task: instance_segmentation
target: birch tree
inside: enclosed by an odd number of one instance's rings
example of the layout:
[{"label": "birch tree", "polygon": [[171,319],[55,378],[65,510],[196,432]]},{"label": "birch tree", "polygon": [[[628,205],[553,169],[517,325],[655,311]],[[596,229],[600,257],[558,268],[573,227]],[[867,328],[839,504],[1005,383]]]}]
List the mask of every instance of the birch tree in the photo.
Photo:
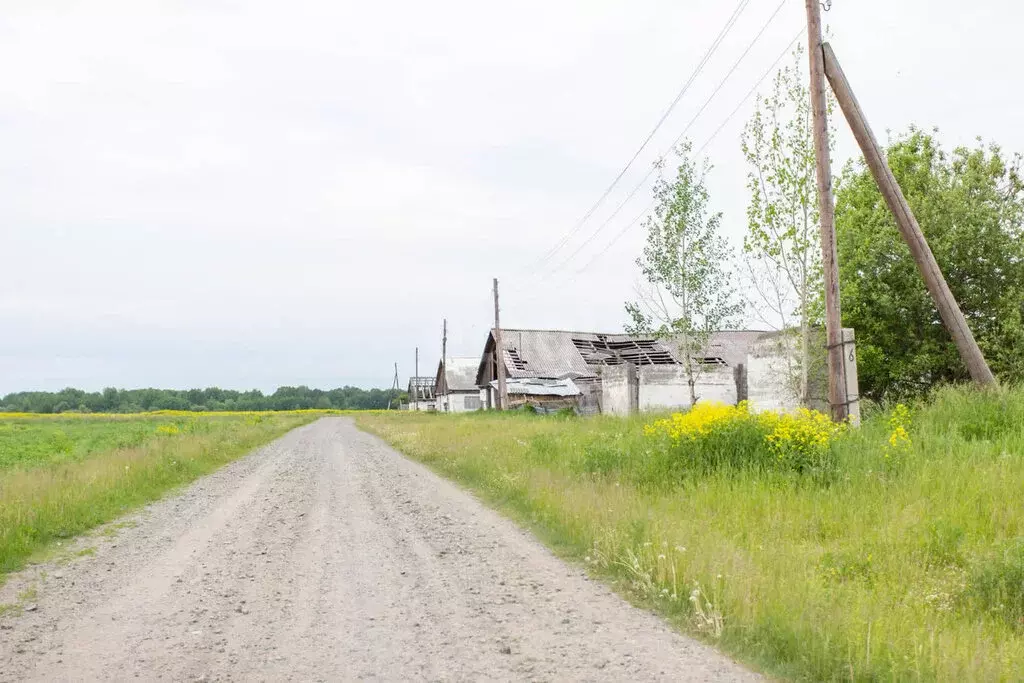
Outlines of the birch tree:
[{"label": "birch tree", "polygon": [[793,62],[778,71],[768,95],[758,95],[753,115],[745,126],[741,138],[742,150],[749,165],[748,186],[751,196],[747,211],[748,229],[743,242],[743,265],[751,311],[761,322],[776,329],[796,332],[800,356],[795,363],[788,352],[789,371],[801,404],[807,404],[809,396],[809,375],[812,362],[812,327],[822,318],[823,288],[813,135],[806,62],[802,46],[793,52]]},{"label": "birch tree", "polygon": [[647,238],[642,257],[636,260],[648,286],[638,290],[638,299],[625,305],[632,322],[626,328],[632,334],[652,334],[675,344],[684,363],[692,406],[697,403],[696,385],[704,366],[702,360],[712,332],[733,325],[742,308],[737,300],[729,267],[732,252],[719,232],[723,213],[709,210],[709,196],[705,181],[711,166],[705,161],[699,166],[690,158],[691,146],[687,141],[677,149],[680,161],[674,180],[659,178],[653,192],[656,201],[654,214],[646,219]]}]

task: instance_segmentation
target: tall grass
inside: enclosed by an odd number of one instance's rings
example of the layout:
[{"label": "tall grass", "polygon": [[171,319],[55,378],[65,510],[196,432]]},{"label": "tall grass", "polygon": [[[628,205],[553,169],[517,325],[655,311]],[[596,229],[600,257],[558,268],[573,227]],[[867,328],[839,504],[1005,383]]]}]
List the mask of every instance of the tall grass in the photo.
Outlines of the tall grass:
[{"label": "tall grass", "polygon": [[79,534],[163,495],[172,488],[188,483],[299,425],[315,419],[317,413],[272,413],[228,416],[140,416],[52,418],[0,417],[0,581],[4,574],[21,568],[32,554],[54,541]]},{"label": "tall grass", "polygon": [[1024,390],[984,394],[950,388],[911,412],[910,448],[895,455],[886,449],[892,429],[883,411],[833,444],[831,476],[825,478],[734,465],[680,475],[664,445],[643,435],[644,418],[549,419],[517,415],[366,415],[357,420],[407,453],[466,485],[528,526],[557,551],[586,565],[642,605],[653,607],[683,629],[707,639],[744,660],[783,678],[823,680],[1023,680],[1024,672]]}]

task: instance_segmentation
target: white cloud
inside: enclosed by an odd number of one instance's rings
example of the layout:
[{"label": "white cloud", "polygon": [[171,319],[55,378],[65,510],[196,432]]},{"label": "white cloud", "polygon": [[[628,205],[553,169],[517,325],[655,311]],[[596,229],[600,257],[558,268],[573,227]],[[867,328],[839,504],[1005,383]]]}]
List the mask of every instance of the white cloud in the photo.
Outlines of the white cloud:
[{"label": "white cloud", "polygon": [[[0,312],[0,392],[31,388],[157,385],[389,384],[395,359],[407,374],[416,344],[425,360],[437,357],[441,317],[449,317],[453,353],[475,354],[491,321],[490,278],[502,277],[504,321],[507,325],[615,329],[623,324],[622,301],[630,296],[641,233],[635,226],[584,274],[572,275],[634,217],[649,198],[645,189],[559,274],[529,268],[577,221],[633,152],[732,11],[732,3],[539,2],[499,5],[475,2],[61,2],[53,0],[6,8],[0,26]],[[837,50],[878,133],[915,123],[942,126],[944,139],[960,144],[981,133],[1019,151],[1024,139],[1017,121],[1024,94],[1004,85],[1016,79],[1015,30],[1021,10],[1009,1],[964,9],[953,2],[837,2],[828,16]],[[558,263],[602,222],[684,127],[776,5],[753,2],[701,77],[606,204],[553,263]],[[688,134],[699,144],[707,138],[801,25],[803,5],[792,1]],[[715,164],[712,189],[734,239],[743,230],[746,195],[737,137],[746,109],[707,148]],[[840,161],[854,150],[846,134],[840,140]]]}]

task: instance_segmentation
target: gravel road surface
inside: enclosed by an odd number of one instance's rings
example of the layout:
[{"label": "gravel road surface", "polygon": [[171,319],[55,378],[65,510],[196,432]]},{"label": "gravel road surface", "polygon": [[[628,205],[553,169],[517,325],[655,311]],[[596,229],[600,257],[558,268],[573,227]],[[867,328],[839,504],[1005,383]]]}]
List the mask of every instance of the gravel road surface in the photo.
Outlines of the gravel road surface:
[{"label": "gravel road surface", "polygon": [[2,590],[1,603],[21,591],[26,611],[0,617],[0,680],[336,681],[341,680],[753,680],[757,678],[716,651],[673,632],[656,617],[637,609],[555,557],[529,535],[470,496],[341,418],[325,418],[297,430],[134,516],[109,536],[100,534],[83,541],[92,551],[70,562],[36,566],[12,578]]}]

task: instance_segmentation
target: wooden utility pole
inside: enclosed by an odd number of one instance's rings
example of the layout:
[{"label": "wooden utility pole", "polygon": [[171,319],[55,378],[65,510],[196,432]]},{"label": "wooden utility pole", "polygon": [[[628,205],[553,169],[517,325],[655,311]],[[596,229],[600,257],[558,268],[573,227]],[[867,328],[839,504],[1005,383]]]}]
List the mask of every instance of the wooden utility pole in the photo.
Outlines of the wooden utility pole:
[{"label": "wooden utility pole", "polygon": [[414,374],[412,382],[413,388],[415,410],[419,411],[419,393],[418,380],[419,376],[418,367],[418,346],[415,349],[415,359]]},{"label": "wooden utility pole", "polygon": [[446,413],[449,409],[448,402],[447,371],[446,362],[447,321],[444,318],[443,323],[442,352],[441,367],[442,371],[441,374],[444,391],[444,406]]},{"label": "wooden utility pole", "polygon": [[821,50],[826,74],[842,111],[851,128],[880,191],[895,217],[897,225],[925,281],[928,290],[973,380],[980,385],[995,385],[996,381],[976,342],[964,316],[950,290],[921,229],[898,184],[830,45],[825,43]]},{"label": "wooden utility pole", "polygon": [[507,406],[507,393],[504,358],[504,347],[502,341],[499,312],[498,279],[494,278],[493,283],[494,305],[494,327],[495,351],[496,371],[498,383],[498,410],[504,410]]},{"label": "wooden utility pole", "polygon": [[392,389],[393,397],[389,398],[388,409],[390,411],[393,399],[396,398],[400,390],[397,362],[394,365],[394,375]]},{"label": "wooden utility pole", "polygon": [[820,223],[822,258],[825,292],[826,339],[829,382],[829,400],[833,419],[838,422],[846,419],[849,409],[844,375],[839,284],[834,216],[834,206],[827,117],[827,108],[822,47],[821,8],[818,0],[805,0],[807,16],[808,46],[810,69],[810,90]]}]

